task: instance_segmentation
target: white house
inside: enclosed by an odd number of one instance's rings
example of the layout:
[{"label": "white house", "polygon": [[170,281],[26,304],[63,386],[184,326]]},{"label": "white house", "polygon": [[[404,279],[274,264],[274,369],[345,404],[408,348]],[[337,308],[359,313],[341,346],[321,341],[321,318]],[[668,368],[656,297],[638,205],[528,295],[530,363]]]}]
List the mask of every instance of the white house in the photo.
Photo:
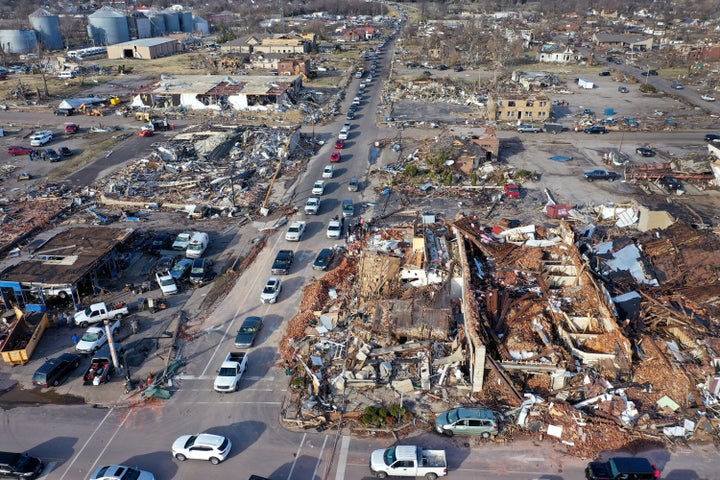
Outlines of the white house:
[{"label": "white house", "polygon": [[563,48],[565,49],[560,48],[544,49],[539,52],[536,58],[539,62],[548,63],[556,63],[565,64],[577,61],[577,56],[574,50],[569,47]]}]

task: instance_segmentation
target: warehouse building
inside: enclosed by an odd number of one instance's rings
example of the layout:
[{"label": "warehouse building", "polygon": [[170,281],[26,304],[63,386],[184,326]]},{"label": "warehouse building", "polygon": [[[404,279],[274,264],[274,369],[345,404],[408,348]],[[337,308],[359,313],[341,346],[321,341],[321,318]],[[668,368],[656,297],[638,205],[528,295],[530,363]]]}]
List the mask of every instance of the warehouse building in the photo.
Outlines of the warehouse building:
[{"label": "warehouse building", "polygon": [[146,38],[134,40],[107,46],[108,59],[153,59],[173,55],[182,51],[182,45],[176,39],[160,37],[161,38]]}]

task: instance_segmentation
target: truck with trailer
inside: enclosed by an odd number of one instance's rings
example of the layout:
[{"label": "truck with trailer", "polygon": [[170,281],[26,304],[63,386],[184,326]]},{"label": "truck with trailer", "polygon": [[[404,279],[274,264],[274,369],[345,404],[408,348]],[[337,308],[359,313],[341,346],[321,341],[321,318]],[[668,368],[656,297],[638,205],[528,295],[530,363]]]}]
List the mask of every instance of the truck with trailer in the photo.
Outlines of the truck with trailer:
[{"label": "truck with trailer", "polygon": [[4,330],[0,327],[0,354],[5,362],[11,365],[24,365],[29,361],[33,353],[45,331],[49,326],[49,319],[47,313],[42,312],[30,312],[26,315],[20,308],[14,307],[12,311],[5,312],[2,316],[2,326]]},{"label": "truck with trailer", "polygon": [[378,478],[385,478],[389,476],[410,477],[423,477],[429,480],[434,480],[442,476],[446,476],[448,472],[446,454],[445,450],[428,450],[412,445],[399,445],[371,452],[370,469],[373,475]]},{"label": "truck with trailer", "polygon": [[239,389],[240,380],[247,367],[247,352],[231,352],[228,353],[219,370],[216,378],[214,382],[214,391],[221,393],[233,392]]},{"label": "truck with trailer", "polygon": [[74,316],[74,324],[82,328],[86,328],[90,325],[103,321],[106,319],[119,319],[130,314],[127,304],[122,303],[109,307],[103,302],[99,302],[91,305],[85,309],[77,312]]}]

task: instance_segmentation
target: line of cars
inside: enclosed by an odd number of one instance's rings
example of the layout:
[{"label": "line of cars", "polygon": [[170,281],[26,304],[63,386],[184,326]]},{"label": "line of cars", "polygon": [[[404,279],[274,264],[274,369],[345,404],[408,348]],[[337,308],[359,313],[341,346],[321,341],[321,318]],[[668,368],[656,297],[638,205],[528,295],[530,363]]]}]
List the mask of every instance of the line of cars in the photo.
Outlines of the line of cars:
[{"label": "line of cars", "polygon": [[165,255],[160,257],[155,265],[155,279],[163,295],[172,295],[179,292],[178,285],[185,281],[189,281],[193,285],[199,286],[213,279],[215,274],[212,268],[213,261],[203,256],[209,244],[209,235],[204,232],[189,232],[185,231],[178,234],[173,240],[170,234],[163,232],[156,235],[152,240],[148,248],[149,253],[159,255],[164,251],[170,249],[177,252],[184,252],[184,258],[178,258],[178,255]]}]

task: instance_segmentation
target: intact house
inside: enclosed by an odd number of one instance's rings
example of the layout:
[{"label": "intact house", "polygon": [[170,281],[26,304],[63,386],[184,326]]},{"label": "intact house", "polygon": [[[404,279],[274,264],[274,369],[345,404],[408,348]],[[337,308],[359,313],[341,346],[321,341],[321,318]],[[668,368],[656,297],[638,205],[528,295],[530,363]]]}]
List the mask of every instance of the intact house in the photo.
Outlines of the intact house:
[{"label": "intact house", "polygon": [[509,93],[507,94],[493,94],[489,95],[487,107],[488,109],[488,117],[490,120],[511,122],[527,122],[527,123],[548,121],[551,117],[551,111],[552,103],[549,96],[542,94],[535,94]]},{"label": "intact house", "polygon": [[592,41],[598,46],[604,47],[608,49],[615,49],[637,51],[650,51],[653,46],[653,37],[625,34],[595,33],[592,38]]},{"label": "intact house", "polygon": [[225,43],[220,46],[220,50],[224,53],[250,53],[281,54],[285,55],[292,54],[305,54],[310,52],[314,48],[316,39],[314,34],[306,34],[286,33],[269,36],[252,35],[239,38]]},{"label": "intact house", "polygon": [[176,75],[167,76],[134,92],[132,107],[154,107],[163,108],[180,106],[194,110],[204,110],[208,109],[219,110],[225,109],[240,110],[266,110],[293,103],[293,100],[302,87],[302,79],[301,75],[277,76],[241,76],[236,78],[220,75]]},{"label": "intact house", "polygon": [[119,247],[130,239],[135,230],[100,227],[75,227],[64,231],[47,240],[36,240],[27,247],[26,257],[0,274],[0,295],[5,306],[16,305],[28,311],[43,311],[47,298],[58,297],[63,300],[71,299],[76,306],[80,304],[80,294],[91,294],[103,289],[103,279],[113,278],[123,268]]}]

